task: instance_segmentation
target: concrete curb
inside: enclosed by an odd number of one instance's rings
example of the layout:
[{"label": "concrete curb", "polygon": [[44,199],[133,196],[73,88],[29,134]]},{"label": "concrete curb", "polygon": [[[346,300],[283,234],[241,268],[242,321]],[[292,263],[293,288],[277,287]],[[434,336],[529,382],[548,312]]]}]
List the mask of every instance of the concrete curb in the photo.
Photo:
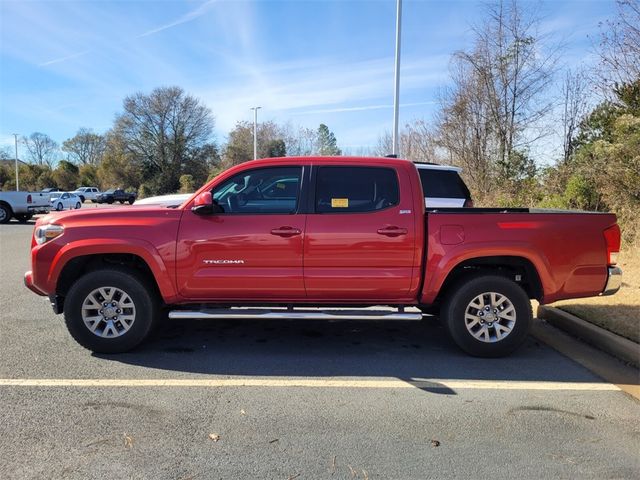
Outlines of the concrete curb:
[{"label": "concrete curb", "polygon": [[537,310],[537,317],[543,319],[549,323],[620,359],[637,367],[640,367],[640,344],[636,343],[593,324],[585,321],[569,313],[553,307],[540,305]]}]

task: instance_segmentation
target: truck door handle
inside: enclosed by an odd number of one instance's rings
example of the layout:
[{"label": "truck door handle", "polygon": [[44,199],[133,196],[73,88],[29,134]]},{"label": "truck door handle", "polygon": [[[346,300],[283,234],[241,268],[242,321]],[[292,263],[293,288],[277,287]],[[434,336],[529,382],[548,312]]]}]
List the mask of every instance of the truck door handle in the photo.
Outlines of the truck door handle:
[{"label": "truck door handle", "polygon": [[274,235],[284,237],[290,237],[298,235],[299,235],[303,232],[299,229],[288,226],[281,226],[283,227],[276,228],[271,230],[271,234]]},{"label": "truck door handle", "polygon": [[407,229],[405,228],[401,228],[394,226],[389,226],[377,230],[377,233],[381,235],[389,236],[390,237],[394,237],[407,234]]}]

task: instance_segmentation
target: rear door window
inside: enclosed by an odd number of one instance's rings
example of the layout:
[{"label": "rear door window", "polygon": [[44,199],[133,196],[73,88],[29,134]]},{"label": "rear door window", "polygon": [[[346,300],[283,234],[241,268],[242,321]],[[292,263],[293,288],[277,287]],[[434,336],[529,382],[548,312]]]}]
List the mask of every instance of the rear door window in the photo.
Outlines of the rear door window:
[{"label": "rear door window", "polygon": [[394,169],[381,167],[359,167],[323,166],[318,168],[316,180],[315,213],[342,213],[369,212],[381,210],[397,205],[399,201],[399,189],[397,175]]},{"label": "rear door window", "polygon": [[449,170],[427,169],[418,169],[422,185],[424,196],[432,198],[445,198],[470,199],[470,192],[456,171]]}]

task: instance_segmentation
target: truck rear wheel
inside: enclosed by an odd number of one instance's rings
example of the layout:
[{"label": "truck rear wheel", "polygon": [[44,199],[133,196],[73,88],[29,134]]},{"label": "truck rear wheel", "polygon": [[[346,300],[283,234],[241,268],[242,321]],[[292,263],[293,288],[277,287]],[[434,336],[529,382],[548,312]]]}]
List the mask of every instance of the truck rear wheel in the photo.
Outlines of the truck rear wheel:
[{"label": "truck rear wheel", "polygon": [[524,342],[528,334],[532,320],[532,313],[530,301],[526,293],[519,285],[505,277],[494,275],[483,275],[473,277],[457,284],[442,306],[441,315],[454,342],[463,350],[472,355],[482,357],[500,357],[510,354]]},{"label": "truck rear wheel", "polygon": [[157,315],[157,301],[146,281],[133,270],[109,268],[93,271],[83,276],[71,287],[65,300],[64,314],[67,327],[74,339],[85,348],[98,353],[119,353],[131,350],[137,346],[148,336]]}]

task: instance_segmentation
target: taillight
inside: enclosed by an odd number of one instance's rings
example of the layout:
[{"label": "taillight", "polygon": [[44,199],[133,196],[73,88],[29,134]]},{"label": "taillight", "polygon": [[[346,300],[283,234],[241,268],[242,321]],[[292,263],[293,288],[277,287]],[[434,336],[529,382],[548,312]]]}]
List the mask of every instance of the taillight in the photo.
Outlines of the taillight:
[{"label": "taillight", "polygon": [[617,262],[617,257],[620,250],[621,236],[620,230],[619,226],[616,224],[606,229],[605,229],[603,233],[605,238],[607,249],[607,257],[608,265],[615,265]]},{"label": "taillight", "polygon": [[463,203],[463,208],[473,208],[474,206],[472,199],[469,199],[465,200],[464,205]]},{"label": "taillight", "polygon": [[27,197],[27,203],[32,203],[32,196],[29,194]]}]

